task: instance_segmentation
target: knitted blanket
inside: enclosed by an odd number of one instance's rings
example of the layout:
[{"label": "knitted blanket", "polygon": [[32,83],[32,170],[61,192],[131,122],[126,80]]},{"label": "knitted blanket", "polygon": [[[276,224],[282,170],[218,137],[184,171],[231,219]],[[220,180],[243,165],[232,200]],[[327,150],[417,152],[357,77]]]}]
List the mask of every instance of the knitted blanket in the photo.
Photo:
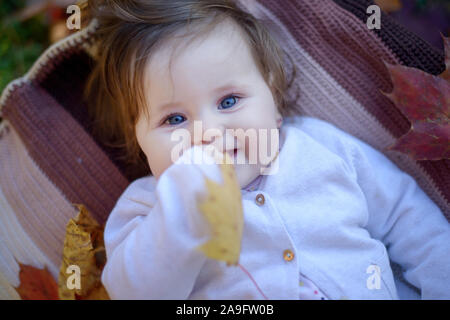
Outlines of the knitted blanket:
[{"label": "knitted blanket", "polygon": [[[83,85],[95,61],[90,52],[95,42],[95,22],[86,28],[48,48],[25,75],[9,84],[0,98],[0,116],[4,119],[0,125],[0,299],[15,299],[19,298],[12,286],[19,286],[19,262],[41,268],[46,267],[57,280],[61,262],[66,223],[78,213],[73,203],[82,203],[102,225],[118,198],[132,180],[148,174],[145,170],[127,167],[115,150],[91,135],[94,124],[89,120],[86,105],[82,100]],[[278,39],[297,67],[294,84],[288,94],[296,100],[296,107],[301,113],[326,120],[382,151],[403,170],[412,175],[423,189],[436,203],[450,222],[450,164],[449,160],[417,162],[398,152],[383,150],[410,129],[410,124],[397,108],[379,91],[390,92],[392,88],[388,72],[382,61],[414,67],[437,75],[445,69],[444,54],[398,24],[383,13],[381,30],[369,30],[366,25],[366,10],[373,0],[257,0],[242,0],[250,12],[264,21]],[[286,61],[289,72],[293,72],[290,61]]]}]

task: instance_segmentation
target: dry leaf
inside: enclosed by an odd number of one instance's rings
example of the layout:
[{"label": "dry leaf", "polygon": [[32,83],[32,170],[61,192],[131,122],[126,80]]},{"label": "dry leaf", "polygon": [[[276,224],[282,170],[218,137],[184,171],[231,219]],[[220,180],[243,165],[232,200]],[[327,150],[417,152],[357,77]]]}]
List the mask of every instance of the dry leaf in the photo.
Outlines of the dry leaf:
[{"label": "dry leaf", "polygon": [[[446,77],[432,75],[417,69],[403,66],[386,64],[392,79],[394,90],[389,94],[385,94],[402,112],[408,119],[411,123],[411,128],[409,132],[398,139],[392,146],[388,147],[389,150],[396,150],[407,154],[416,160],[433,160],[450,159],[450,81],[444,79]],[[446,41],[447,67],[450,50],[447,37]]]},{"label": "dry leaf", "polygon": [[[68,300],[79,299],[96,299],[101,300],[110,299],[100,280],[102,271],[106,261],[106,257],[103,236],[103,229],[91,216],[87,209],[82,205],[77,205],[79,212],[75,219],[70,219],[66,228],[66,237],[64,242],[63,257],[63,261],[60,269],[59,280],[59,293],[60,299]],[[81,272],[81,289],[69,289],[67,285],[67,279],[72,275],[65,272],[70,265],[75,265],[79,267]]]},{"label": "dry leaf", "polygon": [[[229,164],[220,164],[220,168],[224,183],[221,185],[206,177],[205,179],[207,190],[207,196],[205,200],[199,202],[198,207],[210,225],[212,232],[212,236],[210,240],[199,247],[199,248],[207,257],[226,262],[228,266],[238,264],[241,246],[241,241],[243,229],[243,213],[240,188],[233,165]],[[225,152],[224,156],[228,158],[225,163],[229,163],[229,157]]]},{"label": "dry leaf", "polygon": [[37,269],[37,268],[19,263],[20,271],[19,275],[20,283],[19,287],[15,288],[22,300],[58,300],[58,288],[57,284],[55,280],[45,267],[45,269]]},{"label": "dry leaf", "polygon": [[379,6],[384,12],[394,12],[399,10],[402,8],[402,4],[401,0],[375,0],[375,4]]}]

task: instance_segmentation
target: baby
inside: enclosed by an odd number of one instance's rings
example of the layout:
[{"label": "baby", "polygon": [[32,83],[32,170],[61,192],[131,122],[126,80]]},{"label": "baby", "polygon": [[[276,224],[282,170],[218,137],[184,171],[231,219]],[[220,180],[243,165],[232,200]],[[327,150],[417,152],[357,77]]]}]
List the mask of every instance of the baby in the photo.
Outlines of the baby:
[{"label": "baby", "polygon": [[[405,280],[419,290],[423,299],[450,299],[450,227],[439,208],[425,194],[411,177],[400,170],[379,151],[332,125],[319,119],[293,114],[292,104],[284,99],[287,83],[282,61],[282,52],[261,23],[231,0],[161,1],[122,1],[92,1],[94,16],[98,18],[101,42],[98,63],[87,86],[91,95],[95,94],[97,103],[94,115],[105,130],[121,138],[130,158],[138,163],[143,154],[152,174],[133,181],[118,200],[107,221],[104,235],[107,258],[101,280],[112,299],[394,299],[400,298],[389,261],[401,265]],[[209,226],[198,209],[197,196],[206,194],[205,175],[221,184],[222,179],[219,164],[194,159],[212,159],[204,147],[212,147],[216,155],[230,154],[241,191],[244,223],[239,260],[240,268],[207,257],[196,249],[210,237]],[[181,149],[175,132],[184,138]],[[241,131],[255,133],[252,139]],[[270,154],[264,160],[261,154]]]}]

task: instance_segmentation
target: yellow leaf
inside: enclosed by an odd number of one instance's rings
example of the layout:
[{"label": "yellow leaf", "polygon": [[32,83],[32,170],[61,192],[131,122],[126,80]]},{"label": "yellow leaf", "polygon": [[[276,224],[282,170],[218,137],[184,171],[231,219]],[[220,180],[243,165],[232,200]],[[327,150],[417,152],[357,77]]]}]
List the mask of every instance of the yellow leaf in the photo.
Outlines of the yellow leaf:
[{"label": "yellow leaf", "polygon": [[[66,227],[66,235],[64,243],[63,255],[63,259],[59,274],[58,289],[59,296],[61,300],[86,299],[96,299],[101,300],[110,299],[102,285],[100,278],[106,259],[103,236],[103,229],[92,217],[86,208],[82,205],[75,205],[79,208],[79,213],[74,219],[70,219]],[[81,288],[70,289],[67,285],[67,278],[73,275],[66,272],[67,268],[72,265],[78,266],[81,274],[80,280]]]},{"label": "yellow leaf", "polygon": [[204,253],[207,257],[226,262],[228,266],[238,264],[241,246],[241,242],[243,227],[243,213],[240,188],[233,165],[227,163],[232,163],[229,158],[225,152],[224,156],[228,158],[225,164],[220,164],[221,173],[223,178],[223,185],[219,184],[205,176],[205,181],[207,189],[207,198],[199,201],[198,207],[208,222],[211,228],[212,234],[211,239],[197,248]]}]

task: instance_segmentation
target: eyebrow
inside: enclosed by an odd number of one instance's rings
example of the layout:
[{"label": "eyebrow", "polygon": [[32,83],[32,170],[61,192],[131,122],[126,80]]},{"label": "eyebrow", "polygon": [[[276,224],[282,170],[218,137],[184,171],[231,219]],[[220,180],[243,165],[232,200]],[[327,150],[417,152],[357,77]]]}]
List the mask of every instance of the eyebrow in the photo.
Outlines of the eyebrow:
[{"label": "eyebrow", "polygon": [[[226,91],[241,90],[247,88],[248,86],[246,85],[234,83],[228,83],[213,90],[212,92],[216,95],[221,93],[222,92]],[[183,103],[175,102],[171,102],[163,104],[156,110],[162,111],[168,108],[172,108]]]}]

